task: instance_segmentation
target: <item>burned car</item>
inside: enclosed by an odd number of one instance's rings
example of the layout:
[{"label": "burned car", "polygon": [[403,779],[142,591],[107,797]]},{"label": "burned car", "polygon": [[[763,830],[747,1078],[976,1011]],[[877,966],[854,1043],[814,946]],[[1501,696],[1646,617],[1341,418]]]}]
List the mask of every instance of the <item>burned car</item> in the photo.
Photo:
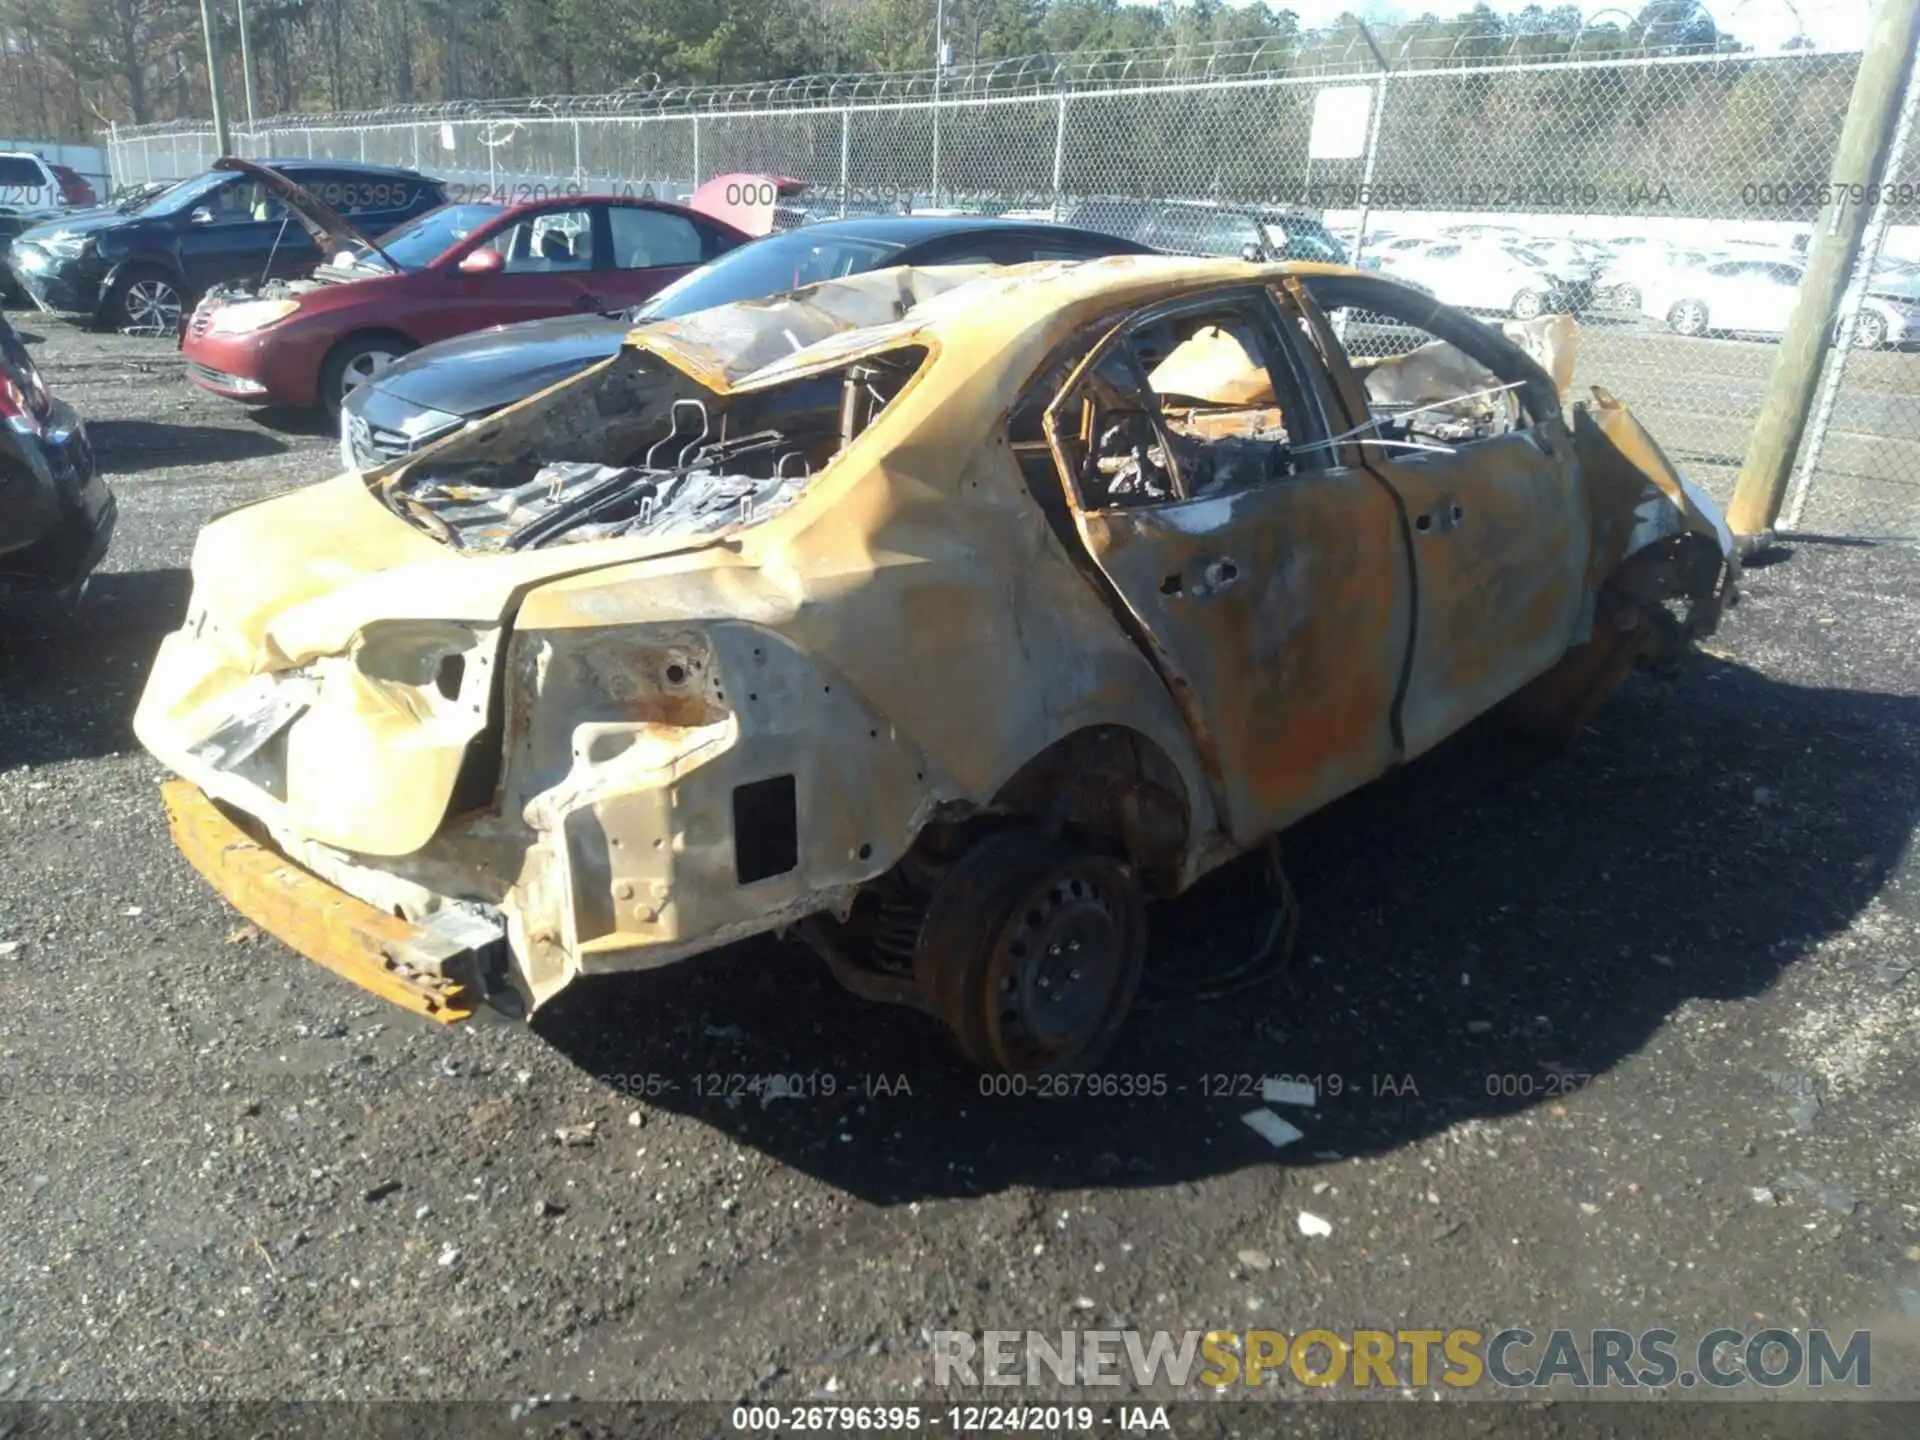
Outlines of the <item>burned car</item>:
[{"label": "burned car", "polygon": [[[1337,267],[1132,256],[989,270],[892,268],[639,328],[617,356],[395,464],[253,504],[210,523],[197,542],[187,622],[164,641],[134,723],[141,741],[180,776],[165,792],[176,842],[233,905],[296,949],[421,1012],[455,1019],[484,997],[534,1008],[580,977],[674,963],[763,931],[798,933],[853,990],[931,1012],[977,1065],[1018,1072],[1091,1065],[1114,1036],[1141,979],[1147,900],[1169,895],[1502,704],[1533,727],[1572,730],[1638,661],[1673,656],[1713,626],[1732,585],[1732,542],[1716,512],[1604,391],[1566,412],[1554,375],[1514,340],[1393,281]],[[1350,357],[1340,333],[1367,315],[1427,338],[1404,355]]]}]

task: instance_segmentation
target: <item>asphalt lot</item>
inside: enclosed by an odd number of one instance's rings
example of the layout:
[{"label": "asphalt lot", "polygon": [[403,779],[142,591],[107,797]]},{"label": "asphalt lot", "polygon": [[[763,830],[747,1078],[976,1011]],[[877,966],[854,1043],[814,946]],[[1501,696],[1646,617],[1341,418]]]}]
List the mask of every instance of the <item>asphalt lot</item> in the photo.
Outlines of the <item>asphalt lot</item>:
[{"label": "asphalt lot", "polygon": [[[1670,1327],[1685,1345],[1714,1328],[1872,1330],[1872,1396],[1920,1398],[1920,801],[1920,551],[1807,543],[1753,573],[1720,638],[1674,681],[1635,680],[1566,759],[1526,767],[1478,731],[1302,826],[1284,846],[1304,917],[1294,965],[1224,1002],[1185,999],[1186,978],[1233,964],[1266,915],[1252,878],[1232,872],[1156,916],[1153,964],[1169,993],[1135,1021],[1109,1069],[1164,1082],[1143,1099],[993,1097],[947,1057],[931,1022],[850,998],[804,952],[765,940],[654,974],[575,986],[530,1029],[503,1020],[449,1031],[386,1007],[244,927],[169,848],[152,763],[127,726],[153,646],[183,611],[192,536],[215,510],[330,473],[333,441],[315,426],[250,416],[188,387],[170,348],[19,317],[55,390],[85,413],[122,503],[117,543],[78,615],[17,603],[0,626],[0,1186],[0,1399],[499,1397],[931,1400],[928,1332],[1006,1328]],[[1288,1112],[1306,1138],[1274,1151],[1240,1120],[1261,1075],[1317,1078],[1320,1104]],[[798,1076],[804,1097],[762,1100],[731,1077]],[[1688,1434],[1760,1433],[1719,1417],[1687,1422]]]}]

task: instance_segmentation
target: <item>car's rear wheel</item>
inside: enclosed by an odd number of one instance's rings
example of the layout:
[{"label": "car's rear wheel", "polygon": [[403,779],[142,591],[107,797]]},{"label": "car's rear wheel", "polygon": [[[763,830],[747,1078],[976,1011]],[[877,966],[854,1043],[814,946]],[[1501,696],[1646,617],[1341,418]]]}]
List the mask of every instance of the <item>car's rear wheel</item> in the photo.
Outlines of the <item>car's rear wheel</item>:
[{"label": "car's rear wheel", "polygon": [[1670,330],[1677,334],[1693,337],[1704,335],[1708,329],[1709,315],[1704,303],[1694,299],[1684,299],[1675,303],[1668,312],[1667,323]]},{"label": "car's rear wheel", "polygon": [[1630,311],[1638,311],[1642,303],[1642,294],[1636,286],[1629,284],[1618,286],[1613,292],[1612,299],[1615,308]]},{"label": "car's rear wheel", "polygon": [[323,365],[319,385],[319,398],[330,418],[337,421],[347,396],[373,378],[395,361],[417,347],[409,340],[393,333],[371,333],[351,337],[334,348]]},{"label": "car's rear wheel", "polygon": [[1884,316],[1870,310],[1863,310],[1856,316],[1853,342],[1856,347],[1871,350],[1878,349],[1886,343],[1889,330],[1888,323]]},{"label": "car's rear wheel", "polygon": [[914,956],[914,972],[934,1013],[947,1027],[963,1054],[980,1069],[1013,1075],[1073,1071],[1094,1067],[1113,1040],[1137,992],[1144,962],[1146,931],[1143,898],[1136,878],[1126,864],[1075,844],[1021,829],[991,834],[975,844],[943,878],[927,910]]},{"label": "car's rear wheel", "polygon": [[156,268],[140,268],[123,275],[116,280],[107,308],[109,321],[119,333],[140,336],[169,336],[178,333],[183,309],[183,296],[174,277]]},{"label": "car's rear wheel", "polygon": [[1546,309],[1546,297],[1540,292],[1530,289],[1522,289],[1511,300],[1511,313],[1514,319],[1528,320],[1539,317]]}]

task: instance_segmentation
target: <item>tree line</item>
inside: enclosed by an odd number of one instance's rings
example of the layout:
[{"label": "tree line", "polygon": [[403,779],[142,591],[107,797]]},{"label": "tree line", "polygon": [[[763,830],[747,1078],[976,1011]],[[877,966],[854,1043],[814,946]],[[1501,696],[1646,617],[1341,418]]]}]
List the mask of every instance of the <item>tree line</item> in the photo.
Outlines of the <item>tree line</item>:
[{"label": "tree line", "polygon": [[[254,59],[257,114],[343,111],[457,99],[596,93],[657,85],[733,82],[832,72],[926,69],[933,64],[934,0],[248,0],[248,36]],[[108,125],[206,117],[211,112],[198,0],[0,0],[0,134],[56,141],[96,138]],[[945,33],[956,64],[1036,54],[1129,50],[1261,38],[1263,69],[1285,69],[1316,45],[1350,43],[1356,23],[1349,15],[1329,34],[1303,35],[1295,13],[1263,2],[1234,8],[1215,0],[1127,4],[1120,0],[947,0]],[[1740,48],[1693,0],[1651,0],[1630,23],[1620,11],[1584,29],[1578,8],[1534,6],[1504,17],[1482,5],[1449,19],[1420,15],[1421,54],[1506,55],[1536,59]],[[214,0],[217,46],[230,115],[244,121],[237,0]]]}]

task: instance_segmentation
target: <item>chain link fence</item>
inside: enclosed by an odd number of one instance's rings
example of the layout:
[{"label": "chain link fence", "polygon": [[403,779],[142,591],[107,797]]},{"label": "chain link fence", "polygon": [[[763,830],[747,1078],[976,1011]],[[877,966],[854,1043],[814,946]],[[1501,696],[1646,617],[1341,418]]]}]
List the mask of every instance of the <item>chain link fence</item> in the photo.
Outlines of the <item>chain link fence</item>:
[{"label": "chain link fence", "polygon": [[[347,115],[282,117],[234,133],[237,152],[257,157],[314,157],[408,166],[445,179],[459,194],[515,200],[603,192],[684,197],[702,180],[741,171],[790,177],[807,187],[797,201],[812,218],[877,210],[952,208],[1072,219],[1133,202],[1205,202],[1242,223],[1285,222],[1280,206],[1316,211],[1360,260],[1419,279],[1443,298],[1494,314],[1530,309],[1514,248],[1561,276],[1585,266],[1586,286],[1560,286],[1547,300],[1576,306],[1581,328],[1577,385],[1603,384],[1635,408],[1677,462],[1724,500],[1729,497],[1800,276],[1799,260],[1821,205],[1859,54],[1803,48],[1762,55],[1731,49],[1728,39],[1604,26],[1480,36],[1454,22],[1100,55],[1040,56],[936,72],[834,77],[507,102],[458,102]],[[1920,141],[1891,164],[1798,464],[1785,521],[1804,531],[1876,538],[1920,539]],[[209,126],[180,124],[114,132],[111,160],[120,184],[197,174],[217,157]]]}]

